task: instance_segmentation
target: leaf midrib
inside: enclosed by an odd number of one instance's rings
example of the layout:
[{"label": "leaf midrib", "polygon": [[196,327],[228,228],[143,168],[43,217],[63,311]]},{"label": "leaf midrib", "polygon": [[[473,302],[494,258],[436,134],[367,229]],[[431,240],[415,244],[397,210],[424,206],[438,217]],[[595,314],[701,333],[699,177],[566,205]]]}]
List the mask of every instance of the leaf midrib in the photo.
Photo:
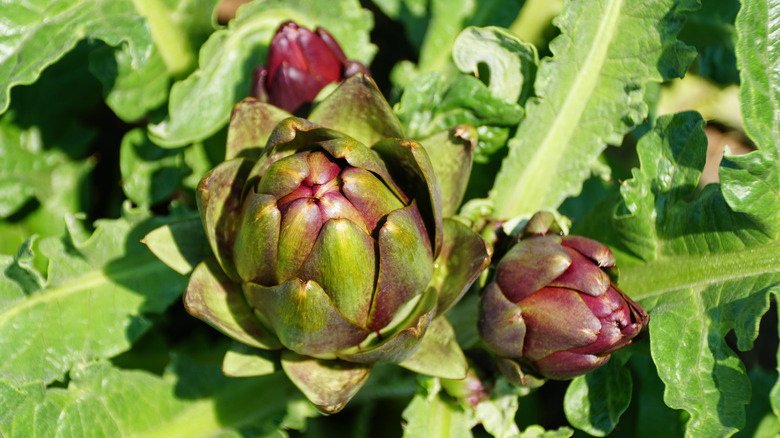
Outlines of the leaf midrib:
[{"label": "leaf midrib", "polygon": [[[613,38],[616,32],[623,0],[610,1],[595,33],[596,36],[580,70],[583,74],[578,74],[573,84],[566,95],[558,113],[522,175],[514,185],[515,189],[501,192],[510,195],[505,199],[496,201],[496,210],[498,218],[507,218],[515,213],[532,213],[542,208],[542,202],[549,190],[529,189],[533,187],[550,187],[545,184],[540,185],[535,183],[542,181],[546,181],[550,178],[545,176],[552,169],[559,169],[558,162],[564,158],[564,151],[569,145],[569,141],[579,127],[579,121],[596,87]],[[569,53],[576,48],[568,47]],[[531,120],[526,119],[526,125]],[[565,68],[559,64],[558,68]]]},{"label": "leaf midrib", "polygon": [[[93,291],[103,285],[108,284],[121,284],[121,280],[132,278],[141,278],[148,273],[163,269],[170,269],[161,263],[154,263],[158,259],[146,254],[140,254],[127,258],[121,258],[122,262],[118,265],[105,266],[99,269],[92,270],[71,279],[62,285],[45,289],[27,299],[18,302],[0,312],[0,328],[26,309],[34,307],[39,304],[44,304],[57,301],[71,295],[85,291]],[[111,275],[107,275],[110,270]]]},{"label": "leaf midrib", "polygon": [[668,256],[648,263],[621,268],[619,285],[624,291],[635,299],[642,300],[675,291],[702,287],[769,274],[780,274],[780,239],[767,244],[735,251],[713,253],[702,255],[684,255]]}]

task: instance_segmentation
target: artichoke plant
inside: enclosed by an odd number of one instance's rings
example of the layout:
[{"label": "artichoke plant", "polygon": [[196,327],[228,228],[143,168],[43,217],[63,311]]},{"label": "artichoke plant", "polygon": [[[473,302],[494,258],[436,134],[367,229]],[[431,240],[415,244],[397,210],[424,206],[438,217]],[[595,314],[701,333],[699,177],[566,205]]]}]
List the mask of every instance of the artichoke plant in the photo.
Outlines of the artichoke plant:
[{"label": "artichoke plant", "polygon": [[254,72],[251,95],[260,100],[294,113],[312,103],[320,91],[328,84],[341,81],[356,73],[368,73],[366,67],[358,61],[348,60],[337,42],[326,30],[317,27],[314,33],[290,20],[280,25],[269,47],[266,65],[257,67]]},{"label": "artichoke plant", "polygon": [[494,279],[483,291],[478,329],[484,344],[496,354],[498,367],[511,383],[522,386],[533,386],[542,382],[538,377],[564,380],[585,374],[605,364],[611,353],[628,345],[647,323],[648,315],[642,308],[614,285],[609,275],[615,266],[615,259],[608,247],[594,240],[579,236],[564,236],[557,234],[552,213],[539,213],[528,222],[521,237],[498,262]]},{"label": "artichoke plant", "polygon": [[[197,191],[198,210],[214,257],[195,267],[184,295],[187,310],[250,348],[281,351],[281,368],[313,403],[329,413],[340,410],[365,382],[375,362],[392,362],[417,372],[449,378],[464,378],[468,366],[443,313],[457,302],[489,262],[491,249],[479,236],[458,221],[442,217],[442,211],[453,211],[441,199],[461,199],[463,187],[450,172],[465,178],[470,170],[470,160],[460,167],[440,166],[444,184],[440,184],[426,150],[417,142],[404,139],[400,123],[370,77],[356,73],[317,106],[306,120],[250,97],[236,106],[228,130],[226,160],[204,176]],[[252,364],[228,353],[222,370],[231,375],[253,375]],[[459,137],[454,133],[443,147],[473,151],[472,136]]]}]

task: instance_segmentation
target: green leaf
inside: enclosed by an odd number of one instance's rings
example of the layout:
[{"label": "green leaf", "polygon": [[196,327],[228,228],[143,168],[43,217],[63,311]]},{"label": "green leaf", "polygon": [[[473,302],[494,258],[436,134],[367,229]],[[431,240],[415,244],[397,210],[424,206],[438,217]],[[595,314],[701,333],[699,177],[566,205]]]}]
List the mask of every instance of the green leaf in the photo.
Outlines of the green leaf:
[{"label": "green leaf", "polygon": [[426,139],[438,133],[462,124],[474,126],[478,132],[474,160],[484,162],[494,153],[505,145],[511,129],[519,123],[524,113],[522,107],[495,95],[479,80],[471,76],[457,75],[452,79],[446,79],[441,73],[430,73],[419,77],[406,87],[400,101],[394,108],[409,137],[422,142]]},{"label": "green leaf", "polygon": [[749,370],[749,374],[752,390],[751,399],[747,409],[747,419],[745,427],[735,434],[736,438],[751,437],[776,437],[780,432],[780,420],[771,409],[769,393],[772,386],[777,380],[777,374],[773,371],[768,371],[759,366]]},{"label": "green leaf", "polygon": [[[41,130],[35,126],[24,129],[14,123],[10,113],[0,118],[0,154],[3,158],[0,162],[0,218],[5,218],[18,212],[29,203],[36,201],[41,205],[25,216],[23,222],[18,222],[17,235],[21,241],[35,234],[46,236],[57,235],[64,231],[64,215],[85,208],[82,204],[85,193],[85,180],[93,165],[90,161],[74,161],[60,150],[44,148]],[[4,242],[0,246],[0,252],[12,254],[15,248],[6,247]]]},{"label": "green leaf", "polygon": [[[24,294],[13,294],[20,297],[39,291],[44,285],[45,281],[40,273],[33,265],[33,258],[34,256],[32,247],[35,239],[31,238],[24,242],[18,249],[16,256],[6,262],[3,271],[5,279],[3,282],[9,290],[15,284],[14,289],[18,289]],[[9,299],[11,294],[5,294]]]},{"label": "green leaf", "polygon": [[739,74],[736,63],[735,51],[736,32],[734,22],[741,3],[737,0],[701,0],[702,6],[699,10],[686,14],[686,21],[678,36],[680,40],[697,48],[698,55],[692,68],[698,75],[713,81],[722,86],[732,84],[739,84]]},{"label": "green leaf", "polygon": [[187,275],[201,262],[210,257],[212,253],[201,221],[198,217],[185,220],[165,225],[150,232],[141,241],[148,246],[151,252],[172,269],[183,275]]},{"label": "green leaf", "polygon": [[780,100],[780,47],[776,43],[778,30],[780,30],[780,3],[773,0],[758,0],[744,3],[737,17],[736,25],[738,37],[736,49],[737,63],[740,70],[740,101],[744,127],[745,131],[760,149],[776,159],[780,159]]},{"label": "green leaf", "polygon": [[230,22],[227,28],[215,31],[201,49],[199,56],[199,67],[190,76],[174,85],[171,91],[169,106],[169,117],[161,123],[150,127],[154,142],[165,147],[176,147],[204,139],[215,133],[229,121],[232,106],[249,94],[253,68],[263,62],[267,48],[279,24],[287,20],[292,20],[302,26],[313,29],[317,26],[325,27],[340,44],[347,57],[368,64],[377,49],[369,43],[368,33],[373,25],[370,14],[361,8],[357,0],[342,0],[326,3],[313,0],[261,0],[252,2],[240,8],[235,19]]},{"label": "green leaf", "polygon": [[222,369],[225,375],[233,377],[250,377],[270,374],[280,369],[276,363],[278,361],[278,354],[276,362],[272,359],[274,353],[254,348],[240,342],[234,341],[229,349],[226,353],[223,360]]},{"label": "green leaf", "polygon": [[683,74],[695,53],[674,39],[682,23],[679,13],[696,7],[694,1],[675,2],[671,0],[648,2],[640,0],[612,0],[598,4],[587,2],[568,2],[557,22],[562,34],[551,43],[552,58],[543,60],[538,72],[534,90],[539,98],[526,104],[526,117],[509,143],[510,151],[503,163],[490,196],[498,219],[507,219],[541,210],[555,210],[566,197],[579,192],[583,181],[588,177],[595,161],[607,143],[620,144],[624,134],[644,119],[648,111],[643,99],[645,83],[658,82]]},{"label": "green leaf", "polygon": [[373,0],[371,1],[386,15],[394,21],[402,22],[407,39],[415,49],[419,49],[424,39],[428,20],[428,6],[429,0]]},{"label": "green leaf", "polygon": [[564,407],[567,419],[571,425],[592,435],[601,437],[605,436],[614,430],[622,413],[626,410],[631,400],[632,390],[632,381],[630,373],[617,358],[612,358],[608,364],[584,376],[577,377],[569,384],[564,399]]},{"label": "green leaf", "polygon": [[518,396],[522,395],[523,390],[510,384],[504,379],[497,379],[496,386],[492,389],[489,400],[480,401],[474,409],[474,414],[488,433],[497,438],[504,438],[515,437],[519,435],[519,430],[515,421],[515,418],[519,407]]},{"label": "green leaf", "polygon": [[489,70],[489,82],[488,87],[495,97],[501,97],[507,101],[524,103],[533,92],[533,82],[539,61],[536,49],[532,44],[524,43],[503,29],[495,27],[480,28],[470,27],[461,32],[455,41],[453,49],[453,58],[455,63],[463,73],[472,73],[479,78],[479,67],[481,63],[486,64]]},{"label": "green leaf", "polygon": [[89,63],[89,70],[101,83],[103,87],[103,95],[106,103],[119,118],[128,123],[137,121],[146,115],[152,110],[160,106],[167,100],[169,87],[172,80],[158,51],[154,46],[144,54],[143,62],[134,62],[128,46],[121,46],[116,48],[104,47],[97,49],[90,54]]},{"label": "green leaf", "polygon": [[[235,379],[223,376],[216,365],[198,365],[180,356],[162,377],[142,371],[119,370],[106,363],[79,364],[74,368],[67,388],[46,388],[39,382],[17,385],[11,382],[0,380],[0,403],[5,407],[0,417],[0,434],[9,438],[36,436],[129,436],[149,438],[198,437],[240,437],[239,429],[256,428],[267,433],[278,432],[288,411],[301,402],[302,397],[281,372],[259,377]],[[315,415],[310,408],[307,416]]]},{"label": "green leaf", "polygon": [[98,0],[87,2],[76,0],[33,0],[24,2],[4,2],[0,4],[0,16],[5,17],[4,27],[6,31],[0,45],[0,53],[6,54],[0,63],[0,114],[8,108],[10,96],[10,88],[19,84],[28,84],[34,82],[45,68],[56,61],[73,48],[82,38],[95,38],[115,47],[124,41],[128,44],[132,58],[138,63],[144,59],[144,52],[151,48],[151,36],[145,20],[136,12],[131,1]]},{"label": "green leaf", "polygon": [[98,221],[94,234],[86,240],[80,240],[72,224],[70,235],[62,239],[51,237],[40,242],[41,252],[49,258],[47,281],[43,289],[33,294],[3,304],[0,308],[0,356],[5,357],[0,366],[0,378],[7,378],[20,383],[38,380],[46,382],[61,378],[74,364],[95,358],[107,358],[126,350],[150,325],[144,314],[162,312],[182,291],[186,280],[157,260],[139,241],[148,230],[161,225],[162,220],[151,218],[140,210],[128,210],[122,219]]},{"label": "green leaf", "polygon": [[521,438],[566,438],[570,437],[574,434],[573,430],[567,427],[561,427],[555,430],[546,430],[542,427],[538,425],[531,425],[522,432],[519,436]]},{"label": "green leaf", "polygon": [[418,350],[410,357],[398,365],[421,374],[451,379],[461,379],[465,377],[468,369],[466,359],[455,338],[455,333],[453,328],[443,315],[434,319],[428,327]]},{"label": "green leaf", "polygon": [[423,386],[415,395],[410,403],[403,412],[402,416],[406,423],[404,427],[404,437],[435,438],[445,438],[472,437],[471,430],[477,422],[457,404],[445,398],[446,396],[441,390],[438,379],[421,379]]},{"label": "green leaf", "polygon": [[145,130],[138,128],[128,132],[122,139],[119,160],[123,189],[128,198],[136,204],[148,207],[166,200],[176,188],[187,170],[183,160],[183,154],[181,150],[170,150],[161,148],[148,140]]},{"label": "green leaf", "polygon": [[[686,415],[681,415],[681,412],[667,406],[664,402],[664,385],[659,377],[655,366],[649,354],[649,347],[646,342],[642,342],[646,347],[647,353],[632,355],[629,364],[635,385],[633,405],[637,408],[635,429],[631,432],[634,438],[654,438],[664,436],[684,436]],[[622,429],[625,422],[619,425]]]},{"label": "green leaf", "polygon": [[638,147],[641,168],[621,188],[623,203],[592,216],[588,234],[597,237],[604,228],[612,230],[609,237],[620,266],[620,287],[651,311],[649,327],[652,355],[666,388],[664,399],[669,406],[687,410],[691,415],[686,432],[693,436],[727,436],[739,429],[745,422],[744,406],[750,398],[749,383],[742,363],[724,340],[725,334],[734,329],[739,350],[749,350],[758,332],[758,321],[768,307],[768,293],[780,287],[780,183],[778,162],[759,151],[737,157],[728,157],[720,169],[721,184],[710,184],[697,193],[697,182],[706,157],[706,138],[702,129],[703,121],[697,113],[659,117],[656,127],[641,138]]},{"label": "green leaf", "polygon": [[[776,416],[780,417],[780,381],[776,381],[769,395],[770,399],[770,404],[773,412]],[[776,355],[778,375],[780,373],[780,348]],[[780,299],[780,294],[776,293],[773,296],[776,302]],[[780,335],[780,324],[778,327],[778,332]]]}]

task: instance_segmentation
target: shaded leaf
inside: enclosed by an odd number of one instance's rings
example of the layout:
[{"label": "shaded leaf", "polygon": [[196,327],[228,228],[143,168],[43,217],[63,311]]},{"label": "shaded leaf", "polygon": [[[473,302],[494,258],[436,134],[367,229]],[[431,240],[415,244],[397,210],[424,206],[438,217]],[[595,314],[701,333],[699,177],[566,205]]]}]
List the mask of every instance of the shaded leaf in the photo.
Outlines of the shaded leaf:
[{"label": "shaded leaf", "polygon": [[188,170],[184,164],[182,150],[169,150],[161,148],[149,141],[145,132],[141,127],[128,132],[122,139],[119,164],[122,177],[122,185],[125,195],[136,204],[148,207],[166,200],[177,187],[185,174]]},{"label": "shaded leaf", "polygon": [[103,87],[103,95],[106,103],[116,115],[126,122],[134,122],[142,118],[152,110],[162,105],[167,100],[169,87],[172,80],[157,49],[153,47],[145,53],[143,62],[135,62],[127,46],[114,47],[103,47],[91,52],[89,62],[89,70],[101,83]]},{"label": "shaded leaf", "polygon": [[[84,184],[93,163],[86,161],[74,161],[67,154],[55,149],[45,150],[40,130],[36,127],[24,129],[14,124],[12,119],[7,113],[0,121],[0,154],[3,158],[0,162],[0,217],[5,218],[18,212],[30,202],[37,202],[41,205],[25,218],[24,222],[19,224],[21,241],[36,233],[44,236],[59,235],[64,229],[64,219],[65,215],[82,209],[82,199],[85,195]],[[5,244],[0,244],[2,252],[12,254],[15,249],[5,248]]]},{"label": "shaded leaf", "polygon": [[139,15],[130,1],[101,0],[86,2],[75,0],[33,0],[24,2],[0,2],[0,16],[7,18],[3,28],[7,30],[0,44],[0,53],[8,53],[0,62],[0,114],[8,108],[10,88],[19,84],[28,84],[34,82],[45,68],[59,59],[76,45],[82,38],[96,38],[114,46],[124,42],[128,44],[133,61],[141,63],[144,58],[144,52],[150,49],[152,43],[149,29],[144,18]]},{"label": "shaded leaf", "polygon": [[617,424],[620,417],[631,401],[632,389],[632,381],[630,373],[623,365],[618,358],[613,358],[606,365],[588,374],[575,378],[568,386],[564,400],[564,407],[567,419],[571,425],[594,436],[605,436],[613,431]]},{"label": "shaded leaf", "polygon": [[737,69],[735,53],[736,32],[734,22],[741,3],[737,0],[703,0],[701,8],[686,15],[686,20],[679,36],[680,40],[696,48],[698,55],[693,66],[697,74],[713,81],[720,85],[739,84],[739,73]]}]

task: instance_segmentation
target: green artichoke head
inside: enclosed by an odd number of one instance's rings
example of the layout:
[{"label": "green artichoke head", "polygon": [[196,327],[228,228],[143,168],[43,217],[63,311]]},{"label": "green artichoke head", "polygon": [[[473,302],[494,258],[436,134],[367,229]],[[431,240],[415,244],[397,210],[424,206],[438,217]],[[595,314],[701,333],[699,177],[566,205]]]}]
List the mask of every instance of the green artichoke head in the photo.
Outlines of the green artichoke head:
[{"label": "green artichoke head", "polygon": [[[361,74],[350,77],[315,109],[308,119],[293,117],[278,108],[250,99],[237,105],[229,129],[226,160],[203,177],[197,192],[198,209],[215,258],[196,267],[184,297],[188,310],[244,344],[261,349],[282,349],[282,368],[311,401],[326,411],[338,411],[363,384],[374,362],[393,362],[427,374],[465,375],[465,360],[442,313],[455,303],[489,262],[490,251],[480,237],[458,222],[442,219],[442,192],[429,156],[419,143],[404,139],[401,125],[371,79]],[[431,350],[443,351],[455,366],[442,368],[427,356]],[[437,336],[425,336],[430,326]]]}]

